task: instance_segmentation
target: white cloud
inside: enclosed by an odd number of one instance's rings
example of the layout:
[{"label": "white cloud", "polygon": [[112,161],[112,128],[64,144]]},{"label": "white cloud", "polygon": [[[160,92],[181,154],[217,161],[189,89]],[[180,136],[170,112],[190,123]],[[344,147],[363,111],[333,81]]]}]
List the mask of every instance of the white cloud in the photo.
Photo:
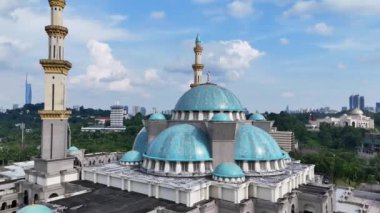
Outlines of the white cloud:
[{"label": "white cloud", "polygon": [[237,18],[244,18],[252,14],[254,10],[253,8],[253,4],[252,0],[233,0],[232,2],[227,5],[228,11],[231,16]]},{"label": "white cloud", "polygon": [[345,70],[347,68],[345,64],[341,63],[338,63],[337,66],[338,69],[341,70]]},{"label": "white cloud", "polygon": [[[205,60],[207,65],[216,69],[218,69],[214,71],[218,71],[228,79],[230,80],[234,80],[238,79],[251,67],[251,63],[255,60],[264,55],[264,53],[252,47],[249,42],[241,40],[231,40],[227,41],[212,42],[206,46]],[[213,72],[213,70],[210,71]]]},{"label": "white cloud", "polygon": [[334,28],[330,26],[323,22],[321,22],[316,24],[312,26],[311,26],[306,29],[306,32],[314,34],[322,35],[324,36],[331,35],[333,32]]},{"label": "white cloud", "polygon": [[380,46],[375,44],[370,44],[366,42],[359,41],[351,39],[346,39],[342,41],[340,41],[335,43],[325,44],[320,45],[321,48],[331,50],[345,50],[343,51],[349,50],[366,51],[371,50],[375,50]]},{"label": "white cloud", "polygon": [[293,92],[285,91],[287,92],[283,92],[281,95],[282,97],[287,98],[291,98],[295,97],[295,94]]},{"label": "white cloud", "polygon": [[108,44],[93,40],[88,42],[87,46],[89,50],[92,61],[92,64],[88,66],[85,74],[80,75],[72,77],[71,83],[83,85],[89,87],[101,88],[112,91],[132,91],[131,78],[124,65],[118,60],[113,57],[112,51]]},{"label": "white cloud", "polygon": [[156,69],[148,69],[144,71],[144,80],[148,82],[160,80],[160,78]]},{"label": "white cloud", "polygon": [[288,45],[289,44],[289,40],[286,38],[281,38],[280,41],[281,44],[284,45]]},{"label": "white cloud", "polygon": [[284,15],[288,16],[292,15],[309,16],[314,13],[318,13],[327,11],[336,13],[340,13],[348,15],[378,15],[380,12],[380,5],[378,1],[372,0],[320,0],[322,1],[310,0],[307,1],[303,0],[299,0],[288,10],[284,12]]},{"label": "white cloud", "polygon": [[154,11],[150,13],[150,17],[151,19],[160,20],[165,18],[166,17],[166,13],[163,11]]}]

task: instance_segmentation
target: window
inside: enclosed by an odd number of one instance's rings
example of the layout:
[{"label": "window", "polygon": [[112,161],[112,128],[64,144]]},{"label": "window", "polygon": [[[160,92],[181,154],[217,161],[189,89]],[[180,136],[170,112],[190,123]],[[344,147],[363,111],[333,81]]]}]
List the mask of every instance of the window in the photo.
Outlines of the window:
[{"label": "window", "polygon": [[159,169],[160,171],[164,171],[165,166],[165,162],[163,161],[159,161]]},{"label": "window", "polygon": [[211,163],[209,162],[205,162],[205,167],[206,171],[210,171],[211,169]]},{"label": "window", "polygon": [[151,160],[151,169],[153,170],[155,167],[156,162],[153,160]]},{"label": "window", "polygon": [[187,172],[188,172],[188,166],[187,162],[181,162],[182,171]]},{"label": "window", "polygon": [[255,169],[255,162],[251,161],[250,162],[249,160],[248,165],[250,171],[254,171]]},{"label": "window", "polygon": [[196,172],[200,172],[200,162],[195,162],[193,163],[194,167],[194,171]]}]

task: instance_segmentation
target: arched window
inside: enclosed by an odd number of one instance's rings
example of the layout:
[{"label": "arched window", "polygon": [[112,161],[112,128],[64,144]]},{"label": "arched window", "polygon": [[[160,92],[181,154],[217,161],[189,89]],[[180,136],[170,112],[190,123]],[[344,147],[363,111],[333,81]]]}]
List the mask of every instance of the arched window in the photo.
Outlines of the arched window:
[{"label": "arched window", "polygon": [[13,208],[17,207],[17,200],[13,200],[11,204],[11,208]]},{"label": "arched window", "polygon": [[7,207],[7,203],[5,202],[3,202],[1,206],[1,210],[5,210]]},{"label": "arched window", "polygon": [[34,195],[34,199],[33,203],[36,204],[38,202],[39,198],[38,194],[36,194]]},{"label": "arched window", "polygon": [[51,198],[58,197],[58,194],[57,193],[53,193],[48,197]]},{"label": "arched window", "polygon": [[29,196],[28,198],[29,195],[27,190],[25,190],[24,193],[24,204],[27,205],[29,204]]},{"label": "arched window", "polygon": [[295,213],[295,206],[294,203],[291,207],[291,213]]}]

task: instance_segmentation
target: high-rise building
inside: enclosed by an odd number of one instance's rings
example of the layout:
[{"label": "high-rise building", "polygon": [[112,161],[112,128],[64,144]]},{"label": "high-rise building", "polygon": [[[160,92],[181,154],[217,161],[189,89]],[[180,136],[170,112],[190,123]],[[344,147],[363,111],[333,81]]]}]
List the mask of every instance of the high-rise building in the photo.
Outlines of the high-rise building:
[{"label": "high-rise building", "polygon": [[70,145],[70,130],[68,120],[71,114],[66,107],[66,82],[69,71],[73,65],[68,61],[64,60],[64,40],[69,30],[63,26],[63,11],[66,4],[66,0],[49,0],[51,15],[51,25],[46,26],[45,30],[48,35],[49,43],[49,51],[47,59],[41,59],[40,62],[44,70],[45,81],[44,82],[45,90],[44,109],[39,112],[42,122],[41,156],[34,159],[34,168],[26,171],[26,180],[20,183],[20,190],[24,199],[24,204],[35,203],[39,202],[40,200],[45,201],[53,197],[60,196],[68,192],[66,183],[80,179],[78,172],[74,167],[74,158],[68,156],[68,149]]},{"label": "high-rise building", "polygon": [[28,81],[28,75],[26,75],[25,90],[25,104],[31,104],[32,102],[32,87],[30,83]]},{"label": "high-rise building", "polygon": [[146,108],[145,107],[141,107],[140,111],[141,115],[145,116],[147,112]]},{"label": "high-rise building", "polygon": [[365,101],[364,96],[360,96],[359,101],[359,107],[361,110],[365,110]]},{"label": "high-rise building", "polygon": [[354,95],[351,95],[349,98],[349,109],[351,110],[357,108],[362,109],[360,110],[364,110],[365,106],[364,96],[361,96],[358,94]]},{"label": "high-rise building", "polygon": [[113,105],[112,107],[111,105],[110,126],[113,127],[121,127],[123,126],[124,110],[124,106],[118,105]]},{"label": "high-rise building", "polygon": [[376,113],[380,113],[380,104],[378,101],[376,104]]}]

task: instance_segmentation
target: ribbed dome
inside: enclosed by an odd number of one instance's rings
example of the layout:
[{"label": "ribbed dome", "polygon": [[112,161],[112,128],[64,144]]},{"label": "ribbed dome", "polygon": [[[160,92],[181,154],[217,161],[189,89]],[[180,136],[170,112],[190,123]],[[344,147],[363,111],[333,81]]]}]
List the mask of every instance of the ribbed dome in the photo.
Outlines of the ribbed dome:
[{"label": "ribbed dome", "polygon": [[241,124],[235,137],[235,160],[245,160],[249,161],[262,160],[274,160],[283,159],[283,155],[282,151],[277,143],[270,134],[259,128],[246,124]]},{"label": "ribbed dome", "polygon": [[350,113],[352,115],[363,115],[364,114],[363,111],[358,108],[353,109]]},{"label": "ribbed dome", "polygon": [[213,116],[211,120],[211,121],[218,122],[225,122],[232,121],[228,114],[222,113],[218,113],[214,115]]},{"label": "ribbed dome", "polygon": [[210,149],[209,144],[209,140],[206,134],[201,130],[191,125],[187,124],[179,124],[166,129],[157,136],[152,142],[146,153],[145,157],[153,159],[169,161],[207,161],[211,160]]},{"label": "ribbed dome", "polygon": [[152,113],[154,114],[150,115],[149,120],[154,121],[159,121],[166,120],[165,116],[161,113]]},{"label": "ribbed dome", "polygon": [[133,150],[131,150],[124,154],[120,160],[120,162],[139,162],[143,160],[142,155],[141,156],[140,152]]},{"label": "ribbed dome", "polygon": [[76,148],[78,147],[73,146],[69,147],[68,151],[72,151],[70,152],[74,151],[78,151],[80,149]]},{"label": "ribbed dome", "polygon": [[147,132],[145,127],[143,127],[137,135],[134,142],[133,149],[134,150],[138,151],[139,153],[144,154],[147,150],[149,145],[148,140],[148,132]]},{"label": "ribbed dome", "polygon": [[34,205],[29,205],[17,211],[17,213],[53,213],[53,211],[47,207],[42,205],[36,204],[32,204]]},{"label": "ribbed dome", "polygon": [[255,114],[251,114],[249,118],[249,120],[256,121],[265,121],[266,119],[262,114],[258,113],[253,113]]},{"label": "ribbed dome", "polygon": [[245,175],[241,168],[234,163],[220,163],[215,169],[213,173],[214,176],[226,178],[237,178],[244,177]]},{"label": "ribbed dome", "polygon": [[175,107],[175,111],[243,111],[243,108],[239,100],[233,93],[226,89],[217,85],[208,83],[206,84],[202,84],[195,87],[186,92],[178,101]]}]

